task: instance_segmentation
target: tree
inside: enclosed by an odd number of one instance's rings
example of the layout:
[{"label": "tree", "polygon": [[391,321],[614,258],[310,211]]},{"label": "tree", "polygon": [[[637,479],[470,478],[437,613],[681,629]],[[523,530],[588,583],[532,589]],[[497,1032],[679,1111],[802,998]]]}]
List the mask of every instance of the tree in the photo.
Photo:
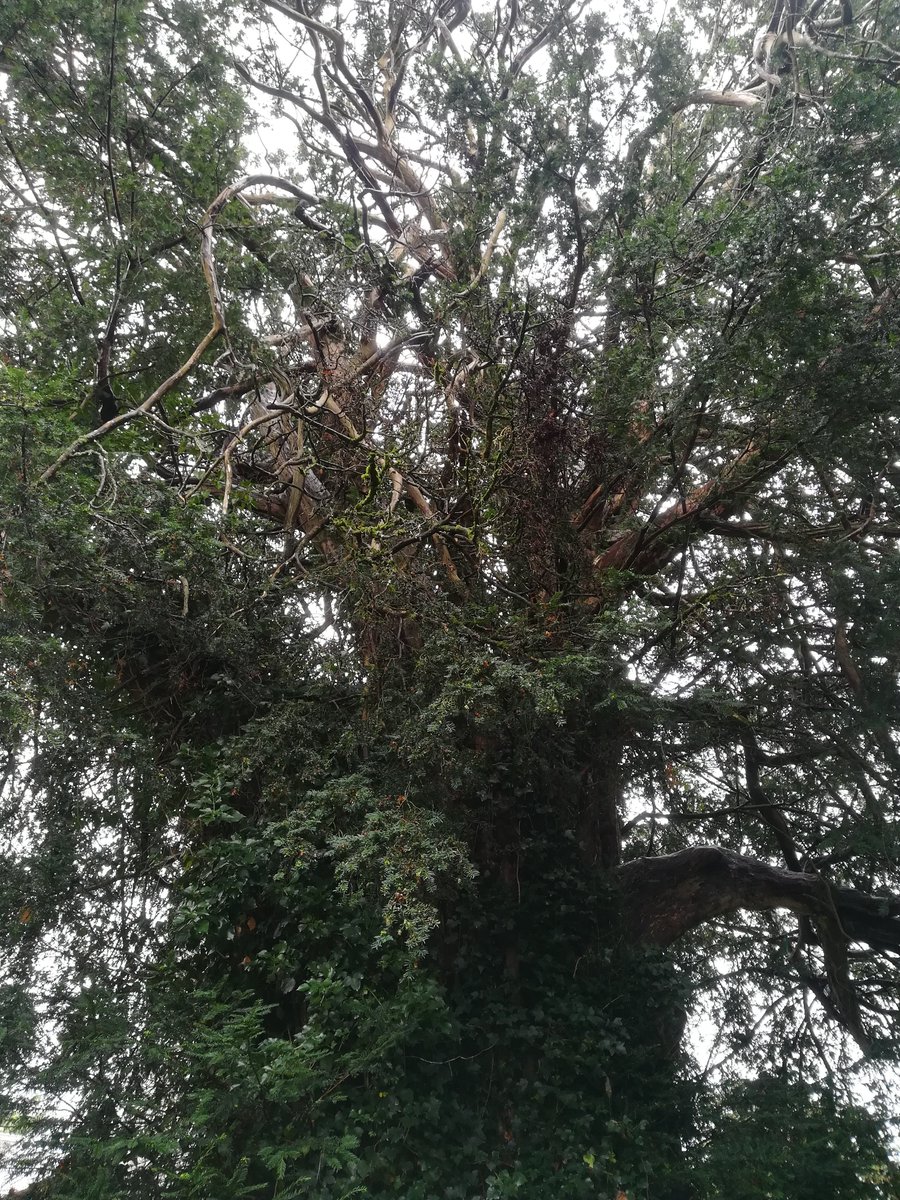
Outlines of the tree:
[{"label": "tree", "polygon": [[[1,991],[6,1119],[39,1195],[55,1197],[528,1197],[897,1196],[881,1093],[897,1048],[898,666],[897,191],[900,55],[891,47],[898,5],[684,3],[662,19],[635,7],[618,20],[571,4],[337,6],[269,0],[237,10],[150,0],[55,0],[0,16],[3,72],[4,470],[5,982]],[[288,136],[259,170],[240,148],[264,101]],[[714,1023],[707,1070],[688,1054],[686,1019]]]}]

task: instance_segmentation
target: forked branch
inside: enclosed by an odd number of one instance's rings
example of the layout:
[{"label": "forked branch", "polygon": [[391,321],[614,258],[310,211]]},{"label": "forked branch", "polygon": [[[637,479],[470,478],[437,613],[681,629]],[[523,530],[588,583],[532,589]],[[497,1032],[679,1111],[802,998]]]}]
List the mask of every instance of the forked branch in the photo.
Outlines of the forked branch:
[{"label": "forked branch", "polygon": [[624,918],[627,934],[648,945],[667,946],[704,923],[744,909],[755,911],[783,909],[811,919],[825,958],[831,997],[844,1025],[864,1050],[869,1046],[848,968],[847,947],[852,940],[880,950],[900,951],[900,902],[895,897],[882,898],[829,884],[821,875],[778,867],[714,846],[697,846],[670,855],[632,860],[618,868],[615,875],[624,896]]}]

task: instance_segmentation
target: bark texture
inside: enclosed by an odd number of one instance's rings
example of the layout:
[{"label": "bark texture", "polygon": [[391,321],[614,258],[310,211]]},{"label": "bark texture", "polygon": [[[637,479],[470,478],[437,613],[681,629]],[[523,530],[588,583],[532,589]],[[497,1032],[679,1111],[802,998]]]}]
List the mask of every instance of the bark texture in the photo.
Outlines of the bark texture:
[{"label": "bark texture", "polygon": [[834,886],[820,875],[782,868],[715,846],[697,846],[669,855],[631,860],[618,868],[615,874],[623,895],[625,931],[638,942],[665,947],[703,923],[742,909],[756,910],[786,909],[809,919],[825,957],[828,991],[823,998],[863,1049],[869,1047],[848,968],[847,946],[853,941],[880,950],[900,950],[900,900],[894,897],[874,897],[853,889]]}]

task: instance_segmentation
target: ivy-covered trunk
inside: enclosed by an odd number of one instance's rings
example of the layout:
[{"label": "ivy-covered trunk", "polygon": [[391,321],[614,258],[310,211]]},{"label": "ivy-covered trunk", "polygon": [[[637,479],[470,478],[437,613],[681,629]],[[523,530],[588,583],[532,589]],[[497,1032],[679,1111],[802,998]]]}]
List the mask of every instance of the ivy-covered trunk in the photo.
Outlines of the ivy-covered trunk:
[{"label": "ivy-covered trunk", "polygon": [[[234,751],[247,779],[205,817],[208,844],[190,865],[174,917],[180,943],[176,959],[157,983],[164,1006],[201,1002],[186,1030],[189,1077],[205,1080],[194,1100],[208,1115],[207,1150],[192,1112],[189,1157],[206,1165],[197,1196],[227,1186],[241,1146],[215,1136],[225,1121],[251,1121],[251,1143],[276,1128],[294,1177],[323,1197],[341,1197],[355,1184],[372,1196],[589,1195],[644,1188],[657,1197],[692,1197],[691,1165],[683,1153],[699,1097],[680,1047],[693,976],[688,963],[643,942],[628,923],[615,871],[602,863],[584,817],[598,801],[577,746],[582,731],[536,710],[525,671],[494,692],[493,671],[479,666],[448,711],[445,697],[431,762],[421,758],[428,722],[422,713],[415,764],[387,732],[368,744],[353,773],[323,781],[314,792],[292,782],[284,747],[276,755],[286,794],[275,815],[269,783],[246,761],[256,733]],[[519,711],[512,727],[467,736],[517,693]],[[218,1014],[209,1043],[195,1039],[211,1003]],[[276,1187],[277,1173],[258,1175],[258,1162],[247,1183]],[[308,746],[292,750],[301,778]]]}]

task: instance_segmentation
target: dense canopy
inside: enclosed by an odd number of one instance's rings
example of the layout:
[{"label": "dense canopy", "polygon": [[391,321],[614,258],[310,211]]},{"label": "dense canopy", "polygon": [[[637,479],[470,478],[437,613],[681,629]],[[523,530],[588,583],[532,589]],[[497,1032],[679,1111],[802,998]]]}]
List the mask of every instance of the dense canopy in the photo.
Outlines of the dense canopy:
[{"label": "dense canopy", "polygon": [[900,349],[900,4],[895,0],[682,1],[615,11],[570,0],[234,0],[19,0],[0,9],[0,657],[2,661],[0,1116],[10,1167],[32,1197],[116,1200],[603,1198],[898,1197],[900,1178],[890,1156],[900,983]]}]

